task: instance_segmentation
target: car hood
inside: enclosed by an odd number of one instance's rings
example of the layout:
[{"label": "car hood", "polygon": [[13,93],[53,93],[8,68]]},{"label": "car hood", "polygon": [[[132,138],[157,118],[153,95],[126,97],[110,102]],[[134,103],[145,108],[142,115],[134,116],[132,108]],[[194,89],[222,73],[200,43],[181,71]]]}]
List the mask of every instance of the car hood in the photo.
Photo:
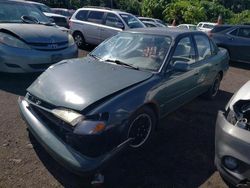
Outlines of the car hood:
[{"label": "car hood", "polygon": [[61,30],[53,26],[48,26],[36,24],[0,24],[0,31],[4,32],[11,33],[15,35],[23,40],[28,43],[53,43],[64,42],[68,40],[68,37],[66,33],[61,31]]},{"label": "car hood", "polygon": [[87,107],[97,102],[99,103],[116,93],[150,78],[153,74],[149,72],[140,71],[121,66],[94,60],[90,57],[87,57],[83,59],[76,59],[59,62],[59,63],[49,68],[27,89],[29,93],[44,101],[45,101],[58,107],[70,108],[78,111],[82,111]]},{"label": "car hood", "polygon": [[229,106],[231,110],[232,108],[233,110],[233,106],[237,101],[242,100],[250,100],[250,81],[247,82],[235,93],[226,106],[226,108],[227,110]]}]

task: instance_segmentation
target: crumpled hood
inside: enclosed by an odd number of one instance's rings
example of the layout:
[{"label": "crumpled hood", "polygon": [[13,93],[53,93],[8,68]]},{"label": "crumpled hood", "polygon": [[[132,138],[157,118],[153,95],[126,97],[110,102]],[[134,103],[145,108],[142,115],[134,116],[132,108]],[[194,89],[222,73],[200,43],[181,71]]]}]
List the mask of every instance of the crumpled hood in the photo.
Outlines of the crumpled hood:
[{"label": "crumpled hood", "polygon": [[15,35],[16,35],[23,40],[28,43],[53,43],[64,42],[68,41],[68,37],[66,33],[53,26],[48,26],[36,24],[0,24],[0,32],[3,31],[7,31],[12,33]]},{"label": "crumpled hood", "polygon": [[121,66],[94,60],[90,57],[85,57],[87,58],[69,60],[60,62],[53,67],[46,70],[27,90],[33,95],[49,103],[59,107],[63,107],[81,111],[90,105],[114,93],[145,80],[151,77],[153,73],[140,71]]},{"label": "crumpled hood", "polygon": [[226,108],[227,110],[229,106],[231,110],[232,108],[233,110],[233,106],[237,101],[242,100],[250,100],[250,81],[247,82],[235,93],[226,106]]}]

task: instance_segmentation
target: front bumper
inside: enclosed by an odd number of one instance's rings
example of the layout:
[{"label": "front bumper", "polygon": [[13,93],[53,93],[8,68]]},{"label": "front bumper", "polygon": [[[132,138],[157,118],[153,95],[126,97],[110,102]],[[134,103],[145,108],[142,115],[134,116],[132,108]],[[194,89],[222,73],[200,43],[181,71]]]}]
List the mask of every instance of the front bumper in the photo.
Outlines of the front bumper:
[{"label": "front bumper", "polygon": [[21,114],[23,118],[26,122],[30,131],[38,141],[47,151],[53,158],[66,168],[75,173],[81,175],[91,174],[102,168],[114,157],[129,145],[131,138],[125,141],[110,152],[95,158],[91,157],[85,156],[75,150],[71,147],[65,143],[58,137],[46,126],[46,122],[42,122],[32,111],[29,107],[29,104],[24,100],[26,99],[19,98],[18,101]]},{"label": "front bumper", "polygon": [[58,62],[65,59],[69,59],[78,57],[78,49],[76,45],[73,45],[65,49],[53,51],[45,51],[33,49],[21,49],[7,46],[3,44],[0,44],[0,72],[18,73],[39,72],[43,71],[49,67],[50,65]]},{"label": "front bumper", "polygon": [[[241,187],[242,185],[246,185],[246,182],[249,182],[250,178],[250,132],[246,130],[237,127],[228,122],[223,112],[219,110],[216,124],[215,145],[215,164],[218,170],[224,179],[235,186]],[[238,160],[238,164],[239,164],[237,169],[233,171],[226,168],[222,161],[224,156],[231,156]]]}]

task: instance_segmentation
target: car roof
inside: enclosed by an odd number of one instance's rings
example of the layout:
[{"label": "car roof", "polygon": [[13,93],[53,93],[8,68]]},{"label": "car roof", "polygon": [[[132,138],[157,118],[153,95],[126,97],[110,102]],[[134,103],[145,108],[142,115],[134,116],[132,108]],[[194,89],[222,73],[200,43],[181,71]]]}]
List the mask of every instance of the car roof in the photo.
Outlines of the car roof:
[{"label": "car roof", "polygon": [[130,14],[130,13],[116,9],[113,9],[105,7],[101,7],[89,6],[85,6],[87,7],[80,8],[76,11],[82,10],[86,10],[99,11],[108,12],[112,12],[123,13]]},{"label": "car roof", "polygon": [[157,27],[154,27],[150,28],[143,28],[131,29],[123,32],[139,33],[146,34],[159,35],[168,36],[174,39],[175,37],[176,39],[179,35],[188,34],[198,34],[207,35],[204,32],[198,31],[183,30],[176,28],[169,28]]},{"label": "car roof", "polygon": [[31,1],[26,1],[24,2],[36,5],[45,5],[45,4],[37,2]]},{"label": "car roof", "polygon": [[217,23],[209,22],[200,22],[197,24],[204,24],[217,25]]},{"label": "car roof", "polygon": [[0,0],[0,2],[7,2],[16,3],[20,3],[33,4],[42,4],[40,3],[31,1],[19,0]]}]

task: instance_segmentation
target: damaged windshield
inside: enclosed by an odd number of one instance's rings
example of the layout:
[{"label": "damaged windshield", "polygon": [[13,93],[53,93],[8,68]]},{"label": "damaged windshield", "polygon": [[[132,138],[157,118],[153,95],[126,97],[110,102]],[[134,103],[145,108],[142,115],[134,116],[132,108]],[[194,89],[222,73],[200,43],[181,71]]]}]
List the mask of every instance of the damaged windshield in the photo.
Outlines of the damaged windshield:
[{"label": "damaged windshield", "polygon": [[167,36],[155,35],[151,34],[135,33],[124,33],[119,34],[104,42],[95,49],[91,54],[91,55],[96,57],[101,60],[111,62],[118,64],[122,64],[125,66],[136,69],[144,69],[152,71],[156,71],[160,68],[164,61],[166,55],[167,55],[171,42],[171,38]]}]

